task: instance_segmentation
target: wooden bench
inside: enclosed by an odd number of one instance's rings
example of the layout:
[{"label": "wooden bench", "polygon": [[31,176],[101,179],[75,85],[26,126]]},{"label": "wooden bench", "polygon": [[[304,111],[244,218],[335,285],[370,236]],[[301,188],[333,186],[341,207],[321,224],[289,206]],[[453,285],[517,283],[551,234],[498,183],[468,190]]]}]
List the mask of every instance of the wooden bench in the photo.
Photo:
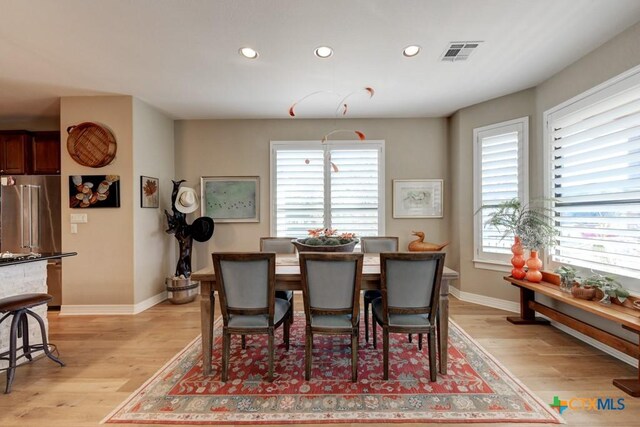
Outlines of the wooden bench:
[{"label": "wooden bench", "polygon": [[[515,324],[549,324],[549,321],[535,316],[536,312],[556,321],[628,355],[640,360],[640,310],[634,309],[629,301],[628,306],[615,304],[607,305],[600,304],[596,301],[589,301],[576,298],[567,293],[561,291],[559,287],[559,277],[552,273],[543,272],[543,281],[539,283],[534,283],[507,276],[503,279],[520,289],[520,317],[507,317],[508,321]],[[622,338],[540,303],[535,301],[535,293],[545,296],[619,324],[623,328],[639,335],[639,342],[635,343]],[[613,384],[632,396],[640,398],[640,363],[638,364],[639,377],[635,379],[614,379]]]}]

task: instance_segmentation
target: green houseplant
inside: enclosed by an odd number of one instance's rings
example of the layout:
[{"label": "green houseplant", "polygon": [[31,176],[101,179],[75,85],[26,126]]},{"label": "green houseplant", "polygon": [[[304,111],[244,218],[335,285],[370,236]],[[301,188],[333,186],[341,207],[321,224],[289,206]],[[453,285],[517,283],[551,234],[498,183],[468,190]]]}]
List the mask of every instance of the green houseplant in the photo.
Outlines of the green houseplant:
[{"label": "green houseplant", "polygon": [[[542,276],[539,270],[542,266],[542,262],[538,259],[538,251],[554,244],[557,233],[553,221],[553,211],[545,207],[542,201],[538,200],[530,204],[523,204],[518,198],[504,201],[497,205],[484,205],[481,209],[492,209],[484,226],[492,226],[502,232],[502,239],[510,234],[514,235],[515,242],[511,249],[515,256],[511,260],[513,267],[512,276],[519,279],[526,278],[530,281],[541,282]],[[531,250],[531,256],[527,262],[528,270],[525,275],[523,268],[524,264],[522,254],[522,248]]]},{"label": "green houseplant", "polygon": [[630,296],[629,292],[615,279],[609,276],[606,276],[596,273],[582,281],[582,286],[590,286],[600,290],[603,294],[599,301],[601,304],[611,304],[611,298],[617,298],[622,303]]},{"label": "green houseplant", "polygon": [[560,286],[560,290],[564,292],[570,293],[573,286],[576,282],[577,276],[577,272],[575,268],[571,266],[567,266],[563,265],[555,270],[554,272],[560,276],[561,283]]}]

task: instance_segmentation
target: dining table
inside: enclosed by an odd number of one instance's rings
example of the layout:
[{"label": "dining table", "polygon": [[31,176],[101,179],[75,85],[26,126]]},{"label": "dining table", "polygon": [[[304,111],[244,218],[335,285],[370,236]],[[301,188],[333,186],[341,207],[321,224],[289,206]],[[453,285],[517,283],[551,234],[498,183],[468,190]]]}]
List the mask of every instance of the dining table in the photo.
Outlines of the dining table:
[{"label": "dining table", "polygon": [[[200,300],[203,370],[204,375],[212,375],[212,354],[214,338],[215,294],[217,290],[214,270],[212,265],[195,271],[191,276],[191,280],[200,281]],[[448,334],[448,320],[449,316],[448,301],[450,282],[459,278],[459,273],[445,266],[443,272],[441,283],[437,323],[436,328],[438,351],[439,373],[447,374]],[[302,290],[301,276],[297,254],[276,254],[276,290]],[[380,261],[379,254],[366,254],[364,257],[361,290],[380,290]]]}]

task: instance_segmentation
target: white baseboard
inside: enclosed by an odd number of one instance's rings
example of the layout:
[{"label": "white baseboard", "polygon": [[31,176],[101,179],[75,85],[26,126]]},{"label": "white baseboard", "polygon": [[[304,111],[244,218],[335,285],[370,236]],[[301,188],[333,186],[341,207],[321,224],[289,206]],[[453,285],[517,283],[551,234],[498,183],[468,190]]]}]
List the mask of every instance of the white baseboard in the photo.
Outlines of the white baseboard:
[{"label": "white baseboard", "polygon": [[169,297],[166,290],[149,298],[141,302],[134,305],[133,308],[133,314],[137,314],[142,312],[166,300]]},{"label": "white baseboard", "polygon": [[167,292],[164,291],[136,304],[99,305],[62,305],[60,311],[60,316],[98,315],[134,315],[146,310],[151,307],[167,299]]},{"label": "white baseboard", "polygon": [[[520,313],[520,304],[515,302],[462,291],[452,286],[449,289],[451,295],[462,301],[474,303],[485,306],[499,309],[511,312]],[[552,326],[618,359],[632,366],[637,367],[637,360],[632,357],[568,327],[562,324],[552,320],[545,316],[537,312],[537,316],[550,320]]]},{"label": "white baseboard", "polygon": [[452,286],[449,289],[451,295],[462,301],[474,303],[485,306],[503,310],[516,313],[520,313],[520,307],[519,303],[472,293],[461,291],[457,288]]}]

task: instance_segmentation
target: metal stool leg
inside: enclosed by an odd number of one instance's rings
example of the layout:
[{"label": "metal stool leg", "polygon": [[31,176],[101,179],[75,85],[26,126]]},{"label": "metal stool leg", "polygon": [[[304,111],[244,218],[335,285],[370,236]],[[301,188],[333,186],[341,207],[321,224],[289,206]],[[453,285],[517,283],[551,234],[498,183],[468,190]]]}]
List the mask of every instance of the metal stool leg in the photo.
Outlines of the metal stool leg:
[{"label": "metal stool leg", "polygon": [[23,345],[22,347],[23,351],[23,355],[30,361],[32,361],[31,348],[29,344],[29,338],[28,319],[26,315],[22,315],[18,331],[18,338],[22,337]]},{"label": "metal stool leg", "polygon": [[7,369],[7,380],[6,385],[5,394],[9,394],[11,392],[11,388],[15,375],[15,371],[17,363],[17,338],[18,328],[25,310],[17,310],[14,314],[11,325],[10,330],[10,337],[9,360],[9,366]]},{"label": "metal stool leg", "polygon": [[43,320],[36,314],[30,310],[26,310],[26,314],[28,314],[34,318],[39,324],[41,332],[43,349],[48,358],[49,358],[63,367],[65,364],[50,352],[46,334],[45,326]]}]

